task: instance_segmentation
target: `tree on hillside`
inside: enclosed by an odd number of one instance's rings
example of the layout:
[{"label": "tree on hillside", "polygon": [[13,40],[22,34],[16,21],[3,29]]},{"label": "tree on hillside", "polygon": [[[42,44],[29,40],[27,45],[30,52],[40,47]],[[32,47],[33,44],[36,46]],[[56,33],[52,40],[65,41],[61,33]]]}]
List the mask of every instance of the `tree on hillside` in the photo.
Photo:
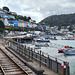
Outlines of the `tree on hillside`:
[{"label": "tree on hillside", "polygon": [[31,17],[28,17],[28,21],[31,20]]},{"label": "tree on hillside", "polygon": [[71,25],[69,28],[69,31],[72,31],[73,30]]},{"label": "tree on hillside", "polygon": [[29,22],[29,21],[31,18],[32,17],[28,17],[24,16],[22,20]]},{"label": "tree on hillside", "polygon": [[28,17],[20,15],[14,15],[16,20],[21,20],[29,22],[31,19],[31,17]]},{"label": "tree on hillside", "polygon": [[24,22],[25,21],[27,20],[25,15],[23,18]]},{"label": "tree on hillside", "polygon": [[56,15],[50,16],[44,19],[40,22],[38,23],[42,24],[43,22],[47,25],[53,26],[57,25],[55,26],[70,26],[68,25],[72,26],[70,25],[75,25],[75,13],[73,14],[68,14]]},{"label": "tree on hillside", "polygon": [[12,15],[11,12],[6,13],[9,15]]},{"label": "tree on hillside", "polygon": [[5,26],[3,22],[1,20],[0,23],[0,32],[2,33],[4,30]]},{"label": "tree on hillside", "polygon": [[4,5],[3,10],[7,10],[5,11],[9,12],[9,8],[5,6]]}]

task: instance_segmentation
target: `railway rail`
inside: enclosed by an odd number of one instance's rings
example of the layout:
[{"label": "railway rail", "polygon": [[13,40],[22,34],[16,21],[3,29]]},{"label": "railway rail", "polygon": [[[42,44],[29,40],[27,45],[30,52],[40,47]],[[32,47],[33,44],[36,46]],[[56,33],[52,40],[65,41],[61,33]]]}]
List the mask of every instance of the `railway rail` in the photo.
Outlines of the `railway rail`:
[{"label": "railway rail", "polygon": [[2,68],[0,64],[0,75],[4,75],[3,69]]},{"label": "railway rail", "polygon": [[17,61],[11,58],[13,57],[11,57],[6,53],[8,52],[5,53],[1,48],[0,50],[0,75],[36,75],[32,73],[34,72],[29,71],[26,67],[25,70],[23,67],[25,66],[22,67],[14,61]]}]

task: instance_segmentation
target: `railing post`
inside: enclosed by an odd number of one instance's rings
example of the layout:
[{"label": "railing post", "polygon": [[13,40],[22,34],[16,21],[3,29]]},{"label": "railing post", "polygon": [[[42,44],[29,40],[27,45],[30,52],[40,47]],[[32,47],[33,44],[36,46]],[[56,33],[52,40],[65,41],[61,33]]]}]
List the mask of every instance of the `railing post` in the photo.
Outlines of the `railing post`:
[{"label": "railing post", "polygon": [[41,66],[41,49],[40,51],[40,68]]},{"label": "railing post", "polygon": [[50,67],[50,59],[48,54],[47,65],[47,67]]},{"label": "railing post", "polygon": [[29,60],[30,58],[30,47],[28,47],[29,55]]},{"label": "railing post", "polygon": [[22,53],[24,54],[24,46],[23,44],[23,49]]},{"label": "railing post", "polygon": [[22,55],[24,51],[24,46],[22,44]]},{"label": "railing post", "polygon": [[69,64],[70,63],[66,62],[66,75],[70,75],[70,68],[69,70],[70,66],[69,68]]},{"label": "railing post", "polygon": [[58,65],[57,58],[55,58],[55,59],[57,66],[57,74],[58,72]]},{"label": "railing post", "polygon": [[20,52],[20,43],[19,45],[19,54]]},{"label": "railing post", "polygon": [[47,60],[45,58],[45,65],[46,67]]},{"label": "railing post", "polygon": [[26,57],[26,46],[25,44],[24,50],[24,54]]},{"label": "railing post", "polygon": [[68,75],[70,75],[70,71],[69,62],[68,65]]},{"label": "railing post", "polygon": [[32,55],[31,53],[32,57],[32,62],[33,60],[33,48],[31,48]]},{"label": "railing post", "polygon": [[42,51],[42,56],[44,56],[44,53]]},{"label": "railing post", "polygon": [[50,66],[52,70],[52,58],[50,61]]},{"label": "railing post", "polygon": [[[66,75],[66,68],[63,68],[63,75]],[[63,64],[65,63],[67,62],[63,62]]]},{"label": "railing post", "polygon": [[15,46],[17,46],[16,53],[18,49],[18,44]]}]

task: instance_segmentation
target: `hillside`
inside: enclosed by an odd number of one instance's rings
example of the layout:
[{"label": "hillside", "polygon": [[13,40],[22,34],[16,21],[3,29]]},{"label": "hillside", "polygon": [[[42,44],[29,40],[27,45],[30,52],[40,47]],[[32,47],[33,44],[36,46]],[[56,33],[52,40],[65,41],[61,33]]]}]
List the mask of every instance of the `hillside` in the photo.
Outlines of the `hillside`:
[{"label": "hillside", "polygon": [[58,26],[62,26],[75,25],[75,13],[73,14],[68,14],[56,15],[50,16],[44,19],[40,22],[38,23],[42,24],[45,23],[45,25],[56,26],[54,25]]}]

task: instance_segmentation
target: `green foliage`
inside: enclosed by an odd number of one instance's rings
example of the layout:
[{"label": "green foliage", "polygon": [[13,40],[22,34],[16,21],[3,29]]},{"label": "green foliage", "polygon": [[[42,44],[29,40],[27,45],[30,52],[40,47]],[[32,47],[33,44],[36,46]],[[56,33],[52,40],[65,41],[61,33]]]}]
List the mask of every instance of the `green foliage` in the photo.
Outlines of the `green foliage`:
[{"label": "green foliage", "polygon": [[11,20],[11,21],[15,19],[11,18],[7,20]]},{"label": "green foliage", "polygon": [[9,15],[12,15],[11,12],[6,13]]},{"label": "green foliage", "polygon": [[1,20],[0,22],[0,33],[3,33],[5,26],[3,22]]},{"label": "green foliage", "polygon": [[56,26],[54,25],[59,26],[66,26],[70,25],[70,26],[75,24],[75,13],[73,14],[68,14],[56,15],[50,16],[41,21],[40,24],[46,23],[45,24],[45,25]]},{"label": "green foliage", "polygon": [[17,31],[15,30],[19,28],[9,27],[11,28],[5,28],[6,31],[7,29],[10,33],[10,31],[15,31],[13,30]]},{"label": "green foliage", "polygon": [[72,31],[72,27],[70,25],[69,30],[70,31]]},{"label": "green foliage", "polygon": [[4,29],[2,28],[0,28],[0,33],[3,33],[4,31]]},{"label": "green foliage", "polygon": [[72,32],[75,33],[75,31]]},{"label": "green foliage", "polygon": [[23,16],[21,15],[13,15],[15,18],[15,20],[21,20],[29,22],[29,20],[32,18],[30,17]]},{"label": "green foliage", "polygon": [[11,28],[6,28],[4,29],[10,31],[8,32],[13,31],[27,31],[25,32],[30,31],[34,31],[34,28],[29,28],[17,27],[9,27]]},{"label": "green foliage", "polygon": [[0,22],[0,28],[3,28],[4,30],[5,26],[4,23],[1,21]]},{"label": "green foliage", "polygon": [[3,10],[7,10],[9,13],[9,8],[5,6],[4,5]]}]

